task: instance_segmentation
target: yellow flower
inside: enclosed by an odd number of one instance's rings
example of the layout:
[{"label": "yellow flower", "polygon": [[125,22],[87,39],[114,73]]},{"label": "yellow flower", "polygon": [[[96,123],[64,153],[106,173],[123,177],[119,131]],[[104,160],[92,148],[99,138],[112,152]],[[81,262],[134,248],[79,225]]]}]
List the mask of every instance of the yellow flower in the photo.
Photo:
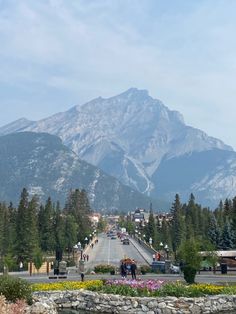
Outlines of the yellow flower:
[{"label": "yellow flower", "polygon": [[60,290],[75,290],[86,289],[90,287],[98,287],[103,285],[103,284],[102,280],[91,280],[89,281],[83,281],[85,282],[77,281],[69,281],[49,283],[40,283],[32,284],[32,290],[35,291],[41,291]]}]

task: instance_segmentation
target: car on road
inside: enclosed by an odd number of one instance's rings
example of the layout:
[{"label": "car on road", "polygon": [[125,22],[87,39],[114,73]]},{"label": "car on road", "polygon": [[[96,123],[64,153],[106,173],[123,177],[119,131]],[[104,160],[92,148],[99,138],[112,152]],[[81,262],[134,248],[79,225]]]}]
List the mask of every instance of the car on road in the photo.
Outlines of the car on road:
[{"label": "car on road", "polygon": [[117,239],[116,235],[112,235],[111,238],[112,239]]},{"label": "car on road", "polygon": [[123,243],[123,245],[129,245],[130,243],[129,244],[129,239],[127,238],[122,241]]}]

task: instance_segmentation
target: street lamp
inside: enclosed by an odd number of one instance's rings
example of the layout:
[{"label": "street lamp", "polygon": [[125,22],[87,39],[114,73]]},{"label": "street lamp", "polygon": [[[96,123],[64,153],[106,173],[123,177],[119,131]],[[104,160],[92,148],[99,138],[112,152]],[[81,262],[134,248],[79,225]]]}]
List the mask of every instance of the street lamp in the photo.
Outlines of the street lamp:
[{"label": "street lamp", "polygon": [[169,255],[169,248],[167,244],[166,244],[164,248],[166,252],[166,255],[168,261]]},{"label": "street lamp", "polygon": [[152,246],[152,238],[150,236],[149,241],[150,246]]},{"label": "street lamp", "polygon": [[81,257],[81,261],[82,259],[82,254],[83,252],[81,242],[79,242],[77,243],[78,249],[80,251]]},{"label": "street lamp", "polygon": [[78,250],[78,246],[76,243],[73,247],[73,261],[75,261],[75,252],[79,251]]}]

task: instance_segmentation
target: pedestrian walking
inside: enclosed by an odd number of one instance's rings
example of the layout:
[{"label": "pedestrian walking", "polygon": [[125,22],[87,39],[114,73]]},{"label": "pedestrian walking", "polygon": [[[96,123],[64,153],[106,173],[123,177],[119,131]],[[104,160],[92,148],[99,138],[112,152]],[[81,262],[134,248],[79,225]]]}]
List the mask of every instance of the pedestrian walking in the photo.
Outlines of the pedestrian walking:
[{"label": "pedestrian walking", "polygon": [[81,272],[81,280],[83,283],[84,279],[84,274],[85,273]]},{"label": "pedestrian walking", "polygon": [[132,278],[133,279],[137,280],[136,279],[136,271],[137,267],[135,262],[136,261],[132,260],[131,267],[130,266]]},{"label": "pedestrian walking", "polygon": [[89,257],[88,253],[86,257],[87,261],[89,261]]},{"label": "pedestrian walking", "polygon": [[126,278],[127,274],[127,270],[126,266],[124,262],[122,262],[120,268],[121,276],[123,279]]}]

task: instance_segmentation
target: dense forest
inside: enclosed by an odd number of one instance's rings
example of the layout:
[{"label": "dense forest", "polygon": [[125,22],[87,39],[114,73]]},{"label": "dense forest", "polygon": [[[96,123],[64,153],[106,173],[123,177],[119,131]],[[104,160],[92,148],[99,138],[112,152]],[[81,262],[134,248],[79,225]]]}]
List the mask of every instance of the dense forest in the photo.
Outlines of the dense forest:
[{"label": "dense forest", "polygon": [[79,242],[84,246],[85,240],[92,232],[92,225],[89,217],[91,210],[85,190],[81,190],[77,189],[70,192],[67,199],[65,206],[61,209],[59,202],[53,203],[49,196],[45,204],[41,204],[36,196],[30,197],[25,187],[21,194],[18,206],[15,208],[12,204],[0,203],[0,269],[4,264],[15,270],[19,262],[23,262],[25,266],[30,260],[35,260],[44,255],[55,255],[55,251],[59,250],[69,255],[72,251],[75,244]]},{"label": "dense forest", "polygon": [[[182,204],[179,195],[176,194],[175,199],[168,214],[156,215],[151,209],[150,211],[148,224],[144,225],[140,222],[138,229],[140,236],[148,242],[148,239],[152,238],[152,244],[155,249],[159,250],[161,249],[160,244],[164,246],[167,244],[171,254],[175,257],[182,243],[190,239],[195,240],[199,245],[199,249],[202,251],[213,250],[226,250],[235,249],[236,245],[236,197],[232,199],[227,199],[223,202],[221,201],[218,207],[213,211],[208,208],[203,208],[200,204],[196,203],[194,195],[190,194],[189,202]],[[121,216],[119,224],[126,227],[130,233],[135,233],[135,225],[130,217]]]},{"label": "dense forest", "polygon": [[[92,212],[89,203],[86,191],[77,189],[70,192],[65,205],[62,208],[58,202],[54,203],[49,196],[45,204],[40,203],[36,195],[30,198],[26,189],[24,188],[21,194],[18,206],[14,208],[13,204],[0,203],[0,269],[7,264],[12,270],[17,268],[21,260],[25,265],[31,260],[37,260],[41,256],[54,255],[57,250],[61,251],[65,254],[70,255],[73,250],[73,246],[79,242],[84,246],[86,241],[85,239],[93,232],[93,227],[89,217]],[[208,208],[203,207],[195,201],[195,196],[191,194],[188,202],[182,205],[179,195],[176,194],[173,204],[168,214],[156,214],[150,209],[149,220],[147,224],[140,223],[139,225],[135,224],[129,215],[122,214],[118,225],[126,227],[129,234],[135,234],[135,227],[137,233],[137,228],[142,239],[148,241],[152,237],[152,244],[155,249],[160,250],[160,244],[168,246],[170,254],[175,258],[182,243],[190,239],[198,242],[200,251],[215,250],[228,250],[236,248],[236,197],[232,199],[227,199],[223,202],[221,201],[218,207],[213,211]]]}]

